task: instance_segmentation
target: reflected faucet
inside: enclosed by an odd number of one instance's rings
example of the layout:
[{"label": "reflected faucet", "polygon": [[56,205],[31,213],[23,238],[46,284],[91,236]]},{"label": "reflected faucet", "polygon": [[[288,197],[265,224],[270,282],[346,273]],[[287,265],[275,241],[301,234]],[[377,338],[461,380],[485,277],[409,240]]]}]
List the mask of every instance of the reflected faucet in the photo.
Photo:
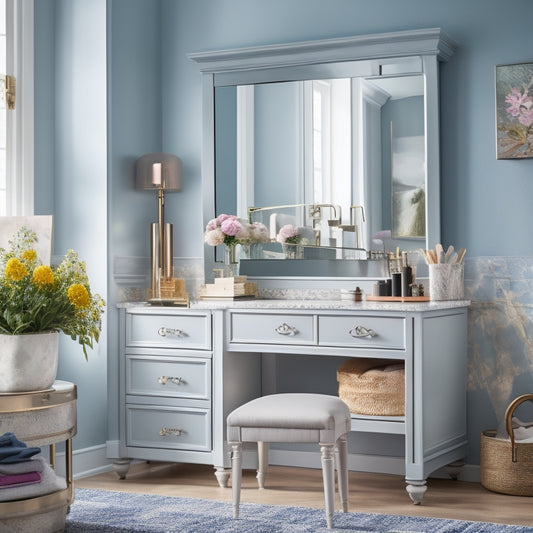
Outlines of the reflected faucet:
[{"label": "reflected faucet", "polygon": [[360,232],[355,220],[355,214],[358,209],[362,210],[361,211],[361,221],[365,223],[365,213],[363,205],[351,205],[349,209],[350,209],[350,224],[340,225],[340,229],[344,232],[354,233],[354,247],[358,250],[360,247]]},{"label": "reflected faucet", "polygon": [[[333,204],[328,204],[313,204],[309,206],[308,213],[312,221],[312,226],[316,236],[316,245],[319,246],[321,245],[321,232],[320,225],[322,221],[322,214],[323,208],[329,208],[332,212],[333,218],[328,218],[328,226],[337,225],[340,224],[341,218],[341,206]],[[332,221],[336,221],[336,224],[331,223]]]}]

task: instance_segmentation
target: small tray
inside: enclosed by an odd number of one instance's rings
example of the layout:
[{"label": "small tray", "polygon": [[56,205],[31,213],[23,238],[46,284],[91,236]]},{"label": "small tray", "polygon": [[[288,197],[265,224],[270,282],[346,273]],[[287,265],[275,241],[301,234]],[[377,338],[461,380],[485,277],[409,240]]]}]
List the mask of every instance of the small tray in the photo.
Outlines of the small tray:
[{"label": "small tray", "polygon": [[252,300],[256,299],[256,295],[239,295],[231,296],[232,295],[225,296],[215,296],[201,295],[199,300],[223,300],[227,301],[246,300]]},{"label": "small tray", "polygon": [[366,298],[367,301],[388,302],[399,302],[403,303],[412,302],[426,302],[430,301],[430,296],[414,296],[410,297],[392,296],[377,296],[367,295]]},{"label": "small tray", "polygon": [[150,305],[157,306],[184,306],[188,308],[190,304],[188,295],[186,298],[150,298],[147,300]]}]

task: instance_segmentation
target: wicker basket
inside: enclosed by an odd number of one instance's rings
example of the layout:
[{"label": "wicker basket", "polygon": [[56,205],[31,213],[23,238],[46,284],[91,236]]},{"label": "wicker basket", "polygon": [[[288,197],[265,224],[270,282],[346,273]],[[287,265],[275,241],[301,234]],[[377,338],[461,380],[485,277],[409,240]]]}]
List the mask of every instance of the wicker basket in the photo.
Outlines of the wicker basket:
[{"label": "wicker basket", "polygon": [[351,413],[378,416],[401,416],[405,414],[405,370],[401,361],[364,358],[353,358],[343,363],[337,370],[337,380],[339,384],[339,396],[348,406]]},{"label": "wicker basket", "polygon": [[517,397],[508,407],[505,414],[506,428],[511,440],[496,438],[496,430],[486,430],[481,433],[481,453],[480,457],[481,483],[487,489],[496,492],[513,495],[528,496],[533,496],[533,443],[525,443],[515,442],[514,433],[512,426],[512,415],[516,408],[525,401],[533,401],[533,394],[528,394]]}]

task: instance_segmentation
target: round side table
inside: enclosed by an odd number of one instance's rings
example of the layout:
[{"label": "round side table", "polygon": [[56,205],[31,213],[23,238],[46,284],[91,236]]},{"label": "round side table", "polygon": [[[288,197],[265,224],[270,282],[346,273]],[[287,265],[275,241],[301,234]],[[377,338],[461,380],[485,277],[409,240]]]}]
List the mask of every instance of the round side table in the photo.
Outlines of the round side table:
[{"label": "round side table", "polygon": [[65,466],[66,488],[62,490],[27,499],[4,502],[0,502],[0,531],[3,525],[9,531],[39,531],[43,533],[51,533],[64,530],[65,519],[68,507],[75,500],[72,481],[72,438],[77,432],[77,418],[76,413],[77,389],[75,384],[58,380],[47,390],[17,393],[0,393],[0,433],[11,432],[29,447],[34,446],[49,446],[51,467],[55,468],[55,444],[65,441]]}]

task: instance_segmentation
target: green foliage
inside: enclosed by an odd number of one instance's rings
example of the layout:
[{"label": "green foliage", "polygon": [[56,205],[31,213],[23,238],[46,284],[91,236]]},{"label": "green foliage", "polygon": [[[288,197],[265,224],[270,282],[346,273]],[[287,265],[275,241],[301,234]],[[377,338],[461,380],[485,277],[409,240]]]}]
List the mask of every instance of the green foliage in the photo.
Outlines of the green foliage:
[{"label": "green foliage", "polygon": [[101,329],[101,319],[106,302],[97,294],[92,294],[84,262],[80,261],[75,251],[69,250],[60,265],[55,269],[47,265],[41,265],[33,247],[37,239],[36,233],[22,227],[9,243],[9,249],[0,248],[0,333],[13,335],[51,330],[60,330],[81,344],[86,360],[88,347],[92,349],[95,341],[98,342]]}]

